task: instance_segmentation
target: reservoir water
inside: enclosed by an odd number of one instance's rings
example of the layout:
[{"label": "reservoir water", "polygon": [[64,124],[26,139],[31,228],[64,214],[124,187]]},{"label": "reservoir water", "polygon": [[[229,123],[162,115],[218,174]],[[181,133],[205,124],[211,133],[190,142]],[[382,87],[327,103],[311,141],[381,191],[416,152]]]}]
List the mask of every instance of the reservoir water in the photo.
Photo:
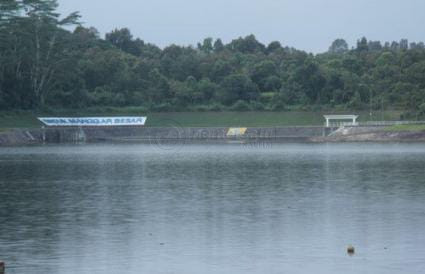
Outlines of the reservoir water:
[{"label": "reservoir water", "polygon": [[[173,273],[192,274],[343,273],[424,273],[425,265],[425,144],[194,144],[158,146],[147,144],[102,144],[8,148],[0,148],[0,259],[7,263],[7,273],[56,274],[100,274]],[[355,256],[348,256],[346,250],[350,244],[356,248]]]}]

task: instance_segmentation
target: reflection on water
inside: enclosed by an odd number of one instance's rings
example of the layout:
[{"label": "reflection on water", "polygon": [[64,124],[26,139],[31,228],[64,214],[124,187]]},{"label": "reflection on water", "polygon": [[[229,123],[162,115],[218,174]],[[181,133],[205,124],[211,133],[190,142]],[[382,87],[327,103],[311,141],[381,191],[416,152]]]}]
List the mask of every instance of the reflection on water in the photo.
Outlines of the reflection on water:
[{"label": "reflection on water", "polygon": [[[178,150],[164,149],[149,145],[97,145],[0,148],[0,259],[8,262],[8,273],[195,273],[418,273],[425,268],[425,145],[369,144],[276,144],[258,147],[240,144],[216,145],[185,145]],[[356,246],[356,256],[348,257],[345,250],[349,244]]]}]

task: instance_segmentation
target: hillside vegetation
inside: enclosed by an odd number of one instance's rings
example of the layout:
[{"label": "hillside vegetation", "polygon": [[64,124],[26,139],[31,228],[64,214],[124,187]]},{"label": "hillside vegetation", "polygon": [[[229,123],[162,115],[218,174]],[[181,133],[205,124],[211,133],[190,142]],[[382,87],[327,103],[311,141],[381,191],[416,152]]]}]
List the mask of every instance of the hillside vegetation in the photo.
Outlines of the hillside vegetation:
[{"label": "hillside vegetation", "polygon": [[33,0],[25,1],[8,0],[0,2],[0,110],[36,110],[47,111],[65,109],[85,109],[89,107],[135,107],[146,112],[211,111],[355,110],[380,110],[389,109],[404,110],[402,118],[417,119],[425,114],[425,43],[404,40],[384,43],[361,38],[353,48],[342,39],[336,39],[325,53],[315,55],[283,45],[276,41],[266,45],[257,40],[254,35],[238,38],[226,44],[219,39],[207,38],[196,46],[184,46],[172,45],[162,48],[133,37],[129,29],[115,29],[101,37],[96,29],[81,26],[78,12],[62,17],[57,12],[57,2],[52,0]]}]

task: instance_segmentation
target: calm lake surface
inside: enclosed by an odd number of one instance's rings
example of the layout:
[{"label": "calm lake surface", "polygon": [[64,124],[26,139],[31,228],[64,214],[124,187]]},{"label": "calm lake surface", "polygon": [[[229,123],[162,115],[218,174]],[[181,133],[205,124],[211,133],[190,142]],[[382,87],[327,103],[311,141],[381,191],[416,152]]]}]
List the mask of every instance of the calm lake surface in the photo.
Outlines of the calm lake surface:
[{"label": "calm lake surface", "polygon": [[[146,144],[123,145],[103,144],[12,148],[0,148],[0,260],[7,262],[7,273],[39,274],[124,273],[232,274],[253,273],[423,273],[425,266],[425,144],[215,144],[207,145],[193,144],[158,146]],[[356,255],[351,257],[346,254],[346,247],[351,244],[356,247]]]}]

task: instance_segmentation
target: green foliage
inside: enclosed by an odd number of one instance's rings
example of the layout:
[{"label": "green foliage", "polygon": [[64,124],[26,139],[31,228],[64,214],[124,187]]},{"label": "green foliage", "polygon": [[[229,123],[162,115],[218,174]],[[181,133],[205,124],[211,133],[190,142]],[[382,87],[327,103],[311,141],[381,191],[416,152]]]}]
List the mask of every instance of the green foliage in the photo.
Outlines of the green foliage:
[{"label": "green foliage", "polygon": [[203,44],[198,43],[198,49],[203,52],[208,54],[212,52],[214,48],[213,45],[213,39],[211,38],[206,38],[205,40],[204,38]]},{"label": "green foliage", "polygon": [[348,46],[347,42],[343,39],[336,39],[332,44],[329,49],[329,53],[338,54],[342,54],[347,52],[348,50]]},{"label": "green foliage", "polygon": [[122,29],[115,29],[115,30],[111,32],[106,34],[105,40],[109,42],[116,47],[125,52],[136,56],[140,56],[142,52],[142,49],[144,45],[144,42],[138,39],[133,41],[133,37],[129,29],[125,28]]},{"label": "green foliage", "polygon": [[29,0],[27,1],[1,1],[0,6],[0,34],[0,90],[5,94],[9,105],[15,108],[31,108],[44,105],[47,96],[54,88],[56,81],[64,71],[65,67],[69,65],[75,60],[72,52],[68,50],[70,33],[64,30],[65,26],[78,24],[79,13],[73,13],[61,19],[56,10],[58,5],[56,0]]},{"label": "green foliage", "polygon": [[282,49],[282,46],[280,42],[278,41],[274,41],[270,43],[267,47],[267,53],[269,54],[279,50]]},{"label": "green foliage", "polygon": [[241,74],[233,74],[226,77],[221,83],[222,89],[220,92],[218,97],[220,102],[226,105],[230,105],[239,100],[248,100],[246,101],[255,100],[258,98],[258,88],[247,75]]},{"label": "green foliage", "polygon": [[238,100],[230,109],[230,110],[235,111],[248,111],[252,110],[250,105],[246,102],[242,100]]},{"label": "green foliage", "polygon": [[[330,46],[328,52],[315,55],[281,45],[277,40],[265,46],[252,35],[238,38],[225,45],[221,39],[206,38],[195,47],[189,46],[169,45],[163,49],[134,37],[128,28],[112,30],[102,39],[96,29],[79,26],[79,13],[62,16],[57,12],[58,3],[54,0],[2,0],[0,4],[0,108],[25,110],[100,107],[137,107],[157,111],[200,111],[232,109],[239,110],[270,110],[277,111],[296,108],[373,109],[403,109],[413,117],[424,115],[425,93],[425,47],[423,42],[409,42],[404,39],[398,42],[370,41],[363,37],[359,39],[355,48],[350,49],[345,40],[337,39]],[[67,31],[69,25],[77,26],[73,32]]]},{"label": "green foliage", "polygon": [[243,38],[241,37],[232,41],[228,46],[229,49],[243,53],[253,53],[264,52],[265,50],[265,46],[259,42],[257,40],[255,36],[254,35],[250,35]]}]

